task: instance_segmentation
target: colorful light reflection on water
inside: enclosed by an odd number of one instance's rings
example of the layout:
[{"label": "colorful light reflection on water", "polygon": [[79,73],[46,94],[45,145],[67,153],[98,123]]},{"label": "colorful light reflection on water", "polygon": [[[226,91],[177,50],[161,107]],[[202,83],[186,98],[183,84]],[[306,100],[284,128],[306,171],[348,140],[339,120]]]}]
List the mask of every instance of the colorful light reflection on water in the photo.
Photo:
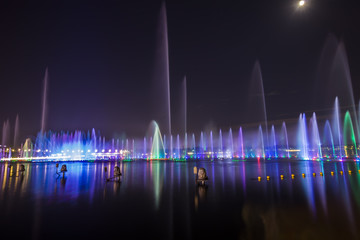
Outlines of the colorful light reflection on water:
[{"label": "colorful light reflection on water", "polygon": [[[360,209],[360,167],[358,162],[291,161],[235,160],[213,161],[209,160],[180,162],[168,161],[138,161],[100,162],[77,162],[67,163],[68,171],[64,178],[56,174],[55,163],[26,163],[24,177],[18,171],[21,163],[0,163],[0,225],[14,231],[19,228],[23,229],[24,234],[31,234],[36,239],[48,239],[58,230],[58,226],[65,223],[67,232],[81,232],[82,236],[112,236],[114,232],[103,229],[118,229],[124,238],[137,238],[140,226],[151,237],[162,239],[187,239],[202,236],[211,238],[216,235],[229,239],[237,239],[241,237],[247,239],[289,239],[295,236],[305,239],[317,238],[326,239],[354,239],[359,237]],[[208,187],[196,187],[193,166],[206,168],[209,178]],[[106,182],[105,178],[113,174],[114,165],[119,165],[123,174],[121,182]],[[105,174],[104,167],[111,170]],[[270,180],[266,181],[266,176],[270,176]],[[12,169],[8,168],[9,164],[13,165]],[[261,182],[256,178],[262,176]],[[319,176],[321,171],[325,176]],[[285,175],[282,180],[279,175]],[[295,174],[294,180],[290,175]]]}]

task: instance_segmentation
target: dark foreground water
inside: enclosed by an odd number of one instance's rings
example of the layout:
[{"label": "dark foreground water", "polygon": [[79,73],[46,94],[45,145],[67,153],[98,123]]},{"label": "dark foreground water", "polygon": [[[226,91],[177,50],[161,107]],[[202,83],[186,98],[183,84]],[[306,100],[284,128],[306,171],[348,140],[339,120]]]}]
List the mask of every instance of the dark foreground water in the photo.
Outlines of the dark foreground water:
[{"label": "dark foreground water", "polygon": [[[360,185],[359,162],[286,161],[282,160],[274,161],[196,161],[182,162],[160,161],[138,161],[129,162],[81,162],[67,163],[68,171],[65,178],[57,177],[55,163],[35,163],[25,164],[26,171],[23,177],[15,172],[14,177],[9,176],[9,163],[0,163],[0,225],[1,239],[104,239],[109,237],[117,239],[178,239],[360,239]],[[115,165],[120,165],[123,175],[120,183],[105,181],[104,166],[112,170]],[[206,168],[209,178],[208,186],[200,187],[195,184],[194,166]],[[16,171],[21,163],[11,163]],[[262,181],[258,181],[257,176],[263,176]],[[266,181],[266,176],[270,176],[270,180]],[[291,173],[296,174],[293,180]],[[282,173],[285,179],[279,178]],[[320,172],[325,173],[322,178]],[[311,174],[315,172],[316,178]],[[304,179],[302,173],[306,174]]]}]

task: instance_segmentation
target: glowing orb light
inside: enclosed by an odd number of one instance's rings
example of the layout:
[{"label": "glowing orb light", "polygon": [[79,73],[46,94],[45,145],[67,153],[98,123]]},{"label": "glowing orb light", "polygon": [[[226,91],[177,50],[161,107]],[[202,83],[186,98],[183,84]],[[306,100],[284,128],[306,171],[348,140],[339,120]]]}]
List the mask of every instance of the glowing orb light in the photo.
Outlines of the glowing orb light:
[{"label": "glowing orb light", "polygon": [[305,5],[305,1],[304,0],[300,0],[298,3],[299,6],[301,7]]}]

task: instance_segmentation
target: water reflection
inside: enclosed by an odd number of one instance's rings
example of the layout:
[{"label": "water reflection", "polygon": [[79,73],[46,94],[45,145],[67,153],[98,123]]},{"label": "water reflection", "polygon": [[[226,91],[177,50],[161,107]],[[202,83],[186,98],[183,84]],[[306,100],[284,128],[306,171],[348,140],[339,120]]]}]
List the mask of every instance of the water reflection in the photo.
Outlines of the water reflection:
[{"label": "water reflection", "polygon": [[[67,163],[68,172],[63,176],[56,173],[55,163],[12,163],[6,162],[0,164],[0,212],[0,224],[7,226],[14,221],[26,228],[28,221],[32,223],[28,230],[35,239],[43,239],[56,227],[44,227],[49,221],[55,225],[64,219],[64,213],[74,218],[68,218],[70,229],[79,221],[84,221],[84,225],[89,224],[104,226],[109,223],[103,222],[103,218],[116,218],[116,224],[122,223],[124,235],[134,237],[134,223],[140,224],[160,239],[183,239],[220,236],[227,239],[286,239],[293,238],[295,233],[298,239],[321,238],[333,239],[340,237],[348,239],[359,237],[360,209],[360,176],[358,162],[279,161],[238,161],[224,160],[220,161],[174,162],[170,161],[92,162],[81,162]],[[209,179],[207,185],[200,186],[195,182],[194,166],[205,168]],[[114,166],[119,166],[122,174],[121,181],[105,181],[114,174]],[[94,234],[101,233],[94,228],[86,231]],[[24,164],[25,172],[19,172],[20,164]],[[18,221],[20,212],[25,215],[24,220]],[[262,176],[262,180],[258,181],[257,176]],[[266,180],[266,176],[270,176],[270,180]],[[207,230],[200,233],[199,229]],[[54,216],[59,219],[51,220]]]}]

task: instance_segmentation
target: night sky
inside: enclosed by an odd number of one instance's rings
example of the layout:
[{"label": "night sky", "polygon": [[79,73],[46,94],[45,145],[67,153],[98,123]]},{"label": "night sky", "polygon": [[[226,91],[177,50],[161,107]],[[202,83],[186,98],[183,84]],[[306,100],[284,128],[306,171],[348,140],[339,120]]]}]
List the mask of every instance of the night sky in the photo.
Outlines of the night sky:
[{"label": "night sky", "polygon": [[[16,113],[20,118],[20,134],[22,139],[28,136],[34,136],[40,130],[42,86],[46,67],[49,72],[47,130],[87,130],[95,127],[108,137],[124,135],[141,136],[147,131],[149,123],[159,114],[162,102],[153,94],[159,89],[156,82],[159,18],[162,1],[103,1],[87,1],[1,1],[0,6],[0,79],[1,83],[0,106],[0,122],[10,119],[10,124],[13,129]],[[332,0],[308,0],[304,8],[297,10],[297,1],[289,0],[251,1],[166,1],[169,49],[172,124],[174,132],[180,131],[182,126],[181,84],[185,74],[187,78],[188,114],[188,132],[209,128],[234,128],[253,121],[250,117],[253,106],[249,107],[247,102],[254,63],[258,60],[262,71],[268,118],[270,120],[295,119],[302,112],[321,111],[332,106],[333,102],[318,101],[328,97],[328,84],[323,70],[331,69],[331,65],[322,64],[327,53],[333,51],[337,42],[342,41],[345,47],[350,68],[355,100],[359,99],[360,55],[359,13],[354,1]]]}]

